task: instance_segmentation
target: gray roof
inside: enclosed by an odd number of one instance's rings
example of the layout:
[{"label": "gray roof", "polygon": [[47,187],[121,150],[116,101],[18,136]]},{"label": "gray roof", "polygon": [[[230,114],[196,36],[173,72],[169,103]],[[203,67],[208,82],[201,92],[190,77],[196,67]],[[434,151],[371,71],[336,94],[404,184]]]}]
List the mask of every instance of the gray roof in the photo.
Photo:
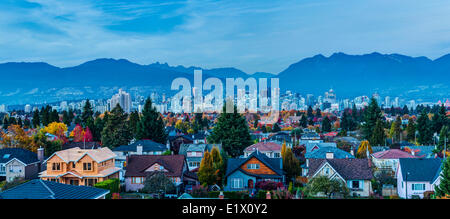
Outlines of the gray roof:
[{"label": "gray roof", "polygon": [[337,147],[337,144],[334,142],[322,142],[318,143],[314,142],[313,143],[309,142],[305,143],[304,143],[306,150],[306,152],[311,152],[316,145],[318,148],[327,147]]},{"label": "gray roof", "polygon": [[2,148],[4,149],[0,149],[0,163],[6,163],[12,159],[15,158],[26,164],[34,163],[39,161],[36,153],[20,148]]},{"label": "gray roof", "polygon": [[109,193],[108,190],[92,187],[70,185],[54,182],[37,179],[35,179],[12,188],[0,193],[0,199],[95,199],[105,195]]},{"label": "gray roof", "polygon": [[370,160],[366,159],[309,159],[309,167],[308,176],[310,177],[314,175],[320,168],[325,162],[329,163],[332,168],[336,170],[338,174],[346,180],[369,180],[373,178],[372,170],[369,164]]},{"label": "gray roof", "polygon": [[211,151],[213,147],[218,147],[218,148],[220,152],[222,148],[221,144],[181,144],[180,147],[178,154],[185,155],[187,155],[187,152],[194,151],[200,151],[202,152],[206,150]]},{"label": "gray roof", "polygon": [[416,159],[410,158],[399,158],[399,162],[403,180],[412,181],[418,181],[433,182],[438,178],[441,171],[442,165],[443,163],[441,158],[420,158]]},{"label": "gray roof", "polygon": [[139,140],[129,145],[125,145],[119,146],[113,149],[113,151],[129,151],[127,152],[133,151],[135,152],[138,145],[141,145],[143,148],[143,152],[158,151],[166,151],[167,149],[167,147],[165,145],[155,142],[151,140],[145,139],[147,140]]}]

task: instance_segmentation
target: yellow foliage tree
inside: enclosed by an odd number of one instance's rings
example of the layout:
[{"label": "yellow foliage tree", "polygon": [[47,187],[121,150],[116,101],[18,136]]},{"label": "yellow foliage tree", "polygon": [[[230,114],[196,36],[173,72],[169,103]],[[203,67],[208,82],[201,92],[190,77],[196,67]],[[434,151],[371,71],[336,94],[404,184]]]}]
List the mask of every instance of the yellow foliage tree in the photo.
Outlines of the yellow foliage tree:
[{"label": "yellow foliage tree", "polygon": [[281,152],[281,156],[284,160],[284,155],[286,151],[286,142],[284,141],[282,145]]},{"label": "yellow foliage tree", "polygon": [[37,151],[37,146],[34,141],[29,131],[28,132],[23,130],[19,125],[15,125],[13,124],[8,127],[8,133],[7,133],[2,130],[1,131],[0,135],[1,137],[0,142],[3,146],[8,147],[17,148],[21,148],[35,152]]},{"label": "yellow foliage tree", "polygon": [[42,129],[43,132],[59,136],[62,132],[63,133],[67,132],[68,129],[66,124],[59,122],[52,122],[47,126]]},{"label": "yellow foliage tree", "polygon": [[366,141],[362,141],[357,151],[357,157],[360,158],[367,158],[367,152],[368,150],[369,154],[372,154],[373,152],[372,148],[369,142],[370,141],[364,140]]}]

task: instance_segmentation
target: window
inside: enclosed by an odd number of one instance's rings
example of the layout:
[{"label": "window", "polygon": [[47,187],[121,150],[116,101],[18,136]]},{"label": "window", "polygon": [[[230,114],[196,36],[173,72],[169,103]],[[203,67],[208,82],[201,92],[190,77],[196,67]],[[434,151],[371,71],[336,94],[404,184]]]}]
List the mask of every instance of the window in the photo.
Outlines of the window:
[{"label": "window", "polygon": [[360,185],[359,181],[352,181],[352,188],[354,188],[358,189],[359,187],[359,183]]},{"label": "window", "polygon": [[425,184],[412,184],[412,190],[415,191],[421,191],[425,190]]},{"label": "window", "polygon": [[6,169],[4,164],[0,164],[0,173],[3,174],[6,172]]},{"label": "window", "polygon": [[85,179],[84,183],[86,187],[87,186],[93,186],[97,183],[97,179]]},{"label": "window", "polygon": [[16,165],[13,165],[9,166],[9,172],[12,173],[18,173],[22,172],[22,168],[21,170],[20,166]]},{"label": "window", "polygon": [[76,166],[75,162],[72,163],[72,168],[75,168]]},{"label": "window", "polygon": [[132,183],[135,184],[143,184],[143,177],[132,177]]},{"label": "window", "polygon": [[4,154],[3,159],[6,159],[10,157],[10,154]]},{"label": "window", "polygon": [[260,165],[258,164],[247,164],[247,169],[259,169],[260,167]]},{"label": "window", "polygon": [[241,178],[232,178],[231,183],[231,187],[235,189],[238,189],[243,188],[243,179]]},{"label": "window", "polygon": [[88,171],[92,170],[92,163],[83,163],[83,170],[87,171],[86,170]]},{"label": "window", "polygon": [[52,170],[57,171],[61,170],[61,168],[60,163],[52,163]]},{"label": "window", "polygon": [[280,158],[280,153],[274,153],[274,158]]},{"label": "window", "polygon": [[327,167],[326,169],[325,167],[325,174],[328,175],[329,175],[330,171],[331,170]]}]

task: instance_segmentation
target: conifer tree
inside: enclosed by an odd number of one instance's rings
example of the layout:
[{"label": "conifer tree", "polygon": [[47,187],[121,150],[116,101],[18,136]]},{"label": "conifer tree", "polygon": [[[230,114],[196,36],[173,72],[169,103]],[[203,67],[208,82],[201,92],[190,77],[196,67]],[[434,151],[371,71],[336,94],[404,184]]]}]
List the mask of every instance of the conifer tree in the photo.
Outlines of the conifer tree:
[{"label": "conifer tree", "polygon": [[300,162],[294,155],[291,148],[287,148],[283,158],[283,171],[284,169],[286,175],[286,179],[288,182],[292,182],[298,176],[300,176],[301,172]]},{"label": "conifer tree", "polygon": [[329,118],[327,117],[329,116],[325,116],[325,117],[322,121],[322,132],[330,132],[331,130],[331,122]]},{"label": "conifer tree", "polygon": [[397,116],[396,121],[392,123],[391,128],[389,133],[390,135],[391,140],[392,138],[392,143],[398,143],[400,141],[401,137],[401,131],[402,133],[401,125],[401,121],[400,116]]},{"label": "conifer tree", "polygon": [[416,128],[415,123],[413,119],[414,118],[409,118],[408,125],[406,129],[407,135],[407,141],[411,142],[415,141],[415,136]]},{"label": "conifer tree", "polygon": [[137,133],[136,138],[140,140],[141,139],[149,139],[162,144],[165,144],[167,140],[167,135],[165,131],[165,127],[164,122],[160,115],[152,105],[151,99],[147,97],[144,107],[142,111],[142,116],[137,126]]},{"label": "conifer tree", "polygon": [[[87,126],[87,123],[90,122],[90,119],[93,123],[93,116],[94,114],[93,109],[90,103],[90,101],[91,100],[87,99],[83,108],[82,115],[81,113],[81,118],[83,125],[83,126]],[[92,126],[92,123],[91,124]]]},{"label": "conifer tree", "polygon": [[272,129],[272,132],[277,132],[281,131],[280,127],[279,127],[278,123],[275,123]]},{"label": "conifer tree", "polygon": [[436,186],[435,188],[436,196],[441,197],[443,197],[447,195],[450,195],[450,157],[449,157],[444,160],[443,169],[440,175],[443,178],[441,178],[439,186]]},{"label": "conifer tree", "polygon": [[36,128],[40,126],[40,120],[39,111],[37,108],[33,113],[32,121],[33,127],[34,128]]},{"label": "conifer tree", "polygon": [[382,120],[378,120],[375,127],[374,132],[370,140],[370,143],[373,145],[378,145],[378,146],[386,144],[385,143],[386,136],[385,131],[383,126],[383,122]]},{"label": "conifer tree", "polygon": [[213,162],[213,166],[215,170],[216,179],[216,183],[221,184],[222,184],[223,175],[224,175],[226,169],[224,168],[223,163],[224,165],[223,159],[218,148],[215,146],[214,146],[211,151],[211,154]]},{"label": "conifer tree", "polygon": [[129,126],[134,136],[136,136],[138,124],[140,119],[139,117],[139,113],[136,111],[134,111],[130,113],[128,123],[129,121]]},{"label": "conifer tree", "polygon": [[430,125],[431,123],[428,117],[428,115],[425,108],[419,116],[417,120],[418,139],[417,139],[419,144],[424,145],[432,143],[432,131]]},{"label": "conifer tree", "polygon": [[303,128],[306,128],[308,125],[308,121],[306,117],[307,116],[303,114],[301,118],[300,123],[299,125]]},{"label": "conifer tree", "polygon": [[234,113],[226,113],[226,105],[225,103],[222,112],[218,117],[218,121],[212,132],[212,134],[208,137],[208,141],[212,143],[221,143],[224,150],[232,157],[236,157],[242,154],[245,148],[252,144],[251,135],[250,137],[249,128],[247,122],[244,117],[237,112],[237,108],[234,104]]},{"label": "conifer tree", "polygon": [[372,154],[373,152],[372,148],[369,142],[370,141],[362,141],[357,151],[356,157],[359,158],[368,158],[367,155],[368,154]]},{"label": "conifer tree", "polygon": [[450,132],[448,127],[447,126],[443,126],[440,132],[439,139],[438,143],[437,148],[439,151],[440,152],[444,150],[445,149],[449,150],[450,136]]},{"label": "conifer tree", "polygon": [[371,139],[374,130],[376,125],[376,122],[381,119],[382,119],[381,109],[379,107],[377,102],[375,98],[372,97],[368,107],[365,111],[364,119],[365,123],[364,123],[362,131],[363,131],[363,137],[366,139]]}]

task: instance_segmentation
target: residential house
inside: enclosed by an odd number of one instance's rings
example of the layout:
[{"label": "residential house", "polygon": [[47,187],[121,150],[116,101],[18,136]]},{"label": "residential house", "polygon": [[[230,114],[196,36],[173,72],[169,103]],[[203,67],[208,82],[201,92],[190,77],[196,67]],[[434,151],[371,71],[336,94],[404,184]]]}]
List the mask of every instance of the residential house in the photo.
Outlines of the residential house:
[{"label": "residential house", "polygon": [[177,189],[177,193],[182,192],[187,186],[198,185],[198,180],[195,173],[191,173],[189,172],[187,163],[184,155],[132,155],[128,157],[125,175],[125,181],[126,191],[138,191],[143,188],[147,176],[151,175],[157,172],[162,172],[173,182]]},{"label": "residential house", "polygon": [[4,191],[0,193],[0,199],[104,199],[106,195],[111,192],[108,190],[93,187],[69,185],[61,183],[37,179],[35,179],[28,182],[21,184],[10,189]]},{"label": "residential house", "polygon": [[309,159],[308,164],[309,168],[308,169],[307,176],[310,180],[315,177],[320,176],[326,176],[331,179],[335,179],[345,184],[350,191],[350,195],[355,196],[364,197],[368,197],[372,192],[372,188],[371,179],[373,178],[372,169],[372,165],[370,159]]},{"label": "residential house", "polygon": [[174,152],[174,154],[179,154],[180,148],[182,144],[192,144],[194,143],[193,139],[189,137],[186,135],[180,135],[178,136],[169,136],[168,139],[170,146],[170,150]]},{"label": "residential house", "polygon": [[387,171],[388,174],[392,174],[394,176],[397,169],[399,158],[416,158],[416,157],[408,153],[398,149],[391,149],[389,150],[381,151],[374,153],[370,155],[373,163],[375,165],[376,169],[376,173],[384,171]]},{"label": "residential house", "polygon": [[42,165],[44,158],[44,149],[42,148],[38,149],[38,154],[21,148],[4,148],[0,150],[0,174],[1,180],[5,180],[9,182],[13,181],[16,177],[20,178],[29,179],[33,179],[38,177],[38,173],[46,167]]},{"label": "residential house", "polygon": [[427,146],[421,145],[423,146],[402,146],[401,149],[413,155],[414,156],[421,158],[435,158],[436,156],[434,155],[437,155],[433,152],[436,147],[437,146]]},{"label": "residential house", "polygon": [[243,158],[232,158],[228,159],[227,165],[227,169],[225,177],[227,178],[227,184],[224,189],[227,191],[232,191],[253,190],[257,182],[262,181],[271,181],[285,183],[285,178],[281,158],[270,158],[257,150],[247,157]]},{"label": "residential house", "polygon": [[119,178],[122,182],[124,179],[124,175],[126,164],[126,160],[127,156],[132,155],[162,155],[165,151],[170,150],[170,146],[168,146],[155,142],[151,140],[146,139],[144,140],[139,140],[132,143],[133,144],[119,146],[113,149],[113,152],[117,155],[115,159],[115,163],[116,167],[120,168],[121,170],[119,174]]},{"label": "residential house", "polygon": [[58,182],[66,184],[92,186],[99,182],[112,178],[118,178],[121,169],[115,166],[115,159],[116,155],[107,147],[95,149],[87,149],[73,148],[55,152],[44,162],[47,164],[47,170],[40,173],[39,176],[42,180],[46,180]]},{"label": "residential house", "polygon": [[187,162],[189,170],[190,171],[192,171],[200,167],[201,159],[202,161],[205,152],[207,151],[211,152],[212,148],[217,147],[220,152],[222,148],[221,144],[184,144],[180,146],[180,149],[179,154],[181,155],[185,155]]},{"label": "residential house", "polygon": [[307,133],[303,133],[301,136],[301,140],[320,140],[321,138],[319,134],[315,132],[305,132]]},{"label": "residential house", "polygon": [[438,158],[419,158],[415,159],[405,158],[401,158],[400,157],[396,174],[397,180],[397,190],[399,197],[404,198],[411,198],[415,196],[422,198],[424,197],[424,192],[429,191],[434,191],[436,186],[440,184],[441,173],[443,164],[442,159]]},{"label": "residential house", "polygon": [[282,146],[279,144],[272,142],[261,142],[254,144],[244,149],[244,157],[248,157],[253,153],[256,151],[258,151],[261,153],[265,154],[267,157],[272,158],[280,158],[281,156],[281,152]]}]

